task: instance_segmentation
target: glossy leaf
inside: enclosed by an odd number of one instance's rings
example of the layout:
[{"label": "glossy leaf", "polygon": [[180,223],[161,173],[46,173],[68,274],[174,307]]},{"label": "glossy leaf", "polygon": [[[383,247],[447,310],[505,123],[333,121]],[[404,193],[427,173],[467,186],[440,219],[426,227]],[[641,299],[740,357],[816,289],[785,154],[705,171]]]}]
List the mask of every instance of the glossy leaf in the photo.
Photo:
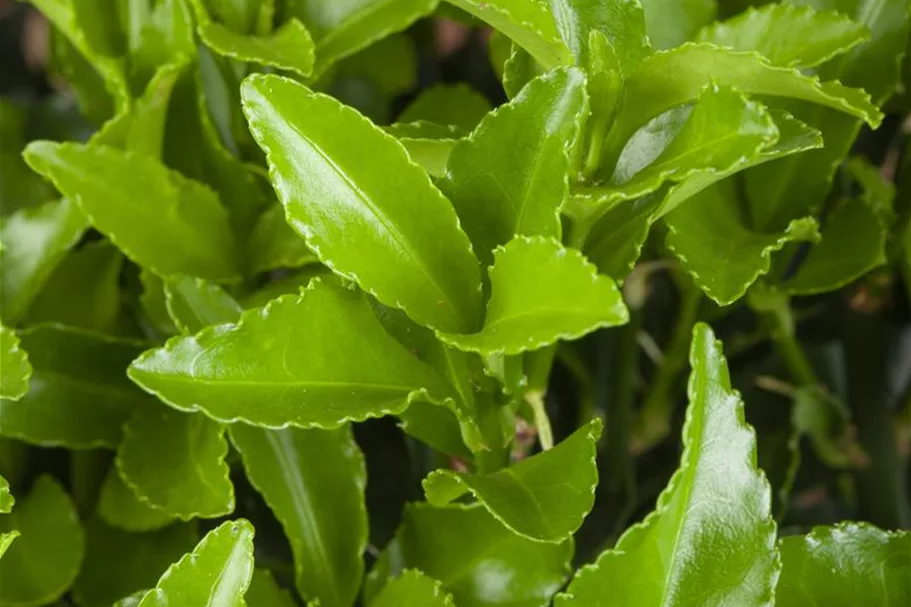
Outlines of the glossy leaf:
[{"label": "glossy leaf", "polygon": [[438,84],[422,91],[415,100],[408,105],[397,118],[397,122],[408,123],[425,121],[442,125],[450,125],[471,132],[492,108],[490,102],[480,93],[464,84]]},{"label": "glossy leaf", "polygon": [[29,165],[50,180],[68,196],[77,202],[92,224],[137,263],[163,275],[187,274],[218,281],[232,280],[237,276],[232,236],[228,226],[228,218],[215,193],[199,183],[187,179],[150,158],[99,145],[89,146],[68,143],[34,142],[24,152]]},{"label": "glossy leaf", "polygon": [[146,594],[139,603],[139,607],[188,607],[205,604],[210,607],[242,607],[243,595],[249,585],[253,570],[253,526],[248,522],[242,519],[224,523],[207,534],[191,553],[187,554],[169,568],[159,580],[157,586]]},{"label": "glossy leaf", "polygon": [[889,532],[861,523],[844,523],[833,527],[817,527],[809,535],[784,537],[780,542],[782,571],[778,586],[776,605],[782,607],[845,607],[862,604],[871,607],[885,607],[905,604],[911,601],[911,536],[907,531]]},{"label": "glossy leaf", "polygon": [[[299,296],[283,296],[263,308],[245,312],[237,326],[214,326],[193,337],[175,337],[162,348],[151,350],[134,362],[129,371],[130,378],[178,409],[189,411],[203,410],[208,416],[225,422],[242,421],[265,427],[278,428],[289,426],[335,428],[347,421],[398,413],[425,390],[444,397],[450,390],[433,370],[415,358],[383,330],[362,294],[315,281]],[[248,356],[251,350],[259,353],[253,360]]]},{"label": "glossy leaf", "polygon": [[183,520],[189,520],[196,517],[213,518],[231,513],[234,509],[234,489],[229,477],[229,467],[224,461],[228,448],[223,426],[202,415],[183,413],[156,403],[148,403],[137,409],[124,428],[124,438],[118,449],[116,462],[119,473],[125,482],[141,501]]},{"label": "glossy leaf", "polygon": [[[468,139],[457,144],[452,152],[441,187],[451,200],[481,262],[487,266],[491,263],[493,249],[508,242],[515,235],[560,237],[559,209],[568,196],[570,159],[588,109],[584,74],[576,69],[558,69],[534,80],[512,101],[486,117]],[[516,146],[503,146],[502,141],[514,141]]]},{"label": "glossy leaf", "polygon": [[19,400],[29,391],[29,381],[32,374],[32,367],[29,361],[27,352],[21,348],[20,339],[13,330],[0,325],[0,399]]},{"label": "glossy leaf", "polygon": [[315,60],[315,45],[306,27],[296,19],[291,19],[269,36],[257,37],[238,34],[221,24],[213,22],[202,23],[199,27],[199,34],[205,44],[220,55],[241,61],[245,61],[295,72],[301,76],[306,77],[312,73]]},{"label": "glossy leaf", "polygon": [[464,133],[455,127],[424,122],[414,123],[397,123],[383,129],[388,133],[396,137],[408,153],[411,160],[420,166],[431,176],[435,178],[441,178],[445,176],[447,165],[452,152],[459,140],[464,137]]},{"label": "glossy leaf", "polygon": [[401,576],[387,583],[383,589],[370,603],[370,607],[399,607],[405,605],[420,605],[426,607],[455,607],[452,596],[443,590],[441,583],[425,575],[418,570],[412,569],[403,571]]},{"label": "glossy leaf", "polygon": [[700,28],[715,20],[719,2],[715,0],[640,0],[645,12],[646,28],[650,42],[658,49],[667,49],[675,47],[693,38]]},{"label": "glossy leaf", "polygon": [[784,232],[764,234],[754,232],[745,225],[740,214],[734,183],[729,179],[708,188],[695,196],[687,203],[664,217],[668,229],[667,246],[678,258],[700,288],[720,305],[728,305],[739,299],[756,279],[769,271],[771,254],[790,242],[819,241],[818,225],[814,219],[808,218],[793,221]]},{"label": "glossy leaf", "polygon": [[489,24],[495,29],[501,31],[521,46],[546,68],[550,68],[571,63],[571,55],[561,38],[556,19],[545,2],[531,1],[499,0],[486,1],[476,0],[446,0],[452,4]]},{"label": "glossy leaf", "polygon": [[537,349],[562,339],[578,338],[598,328],[623,324],[628,320],[628,313],[620,293],[612,279],[598,275],[597,270],[578,250],[564,248],[553,239],[519,237],[495,251],[495,260],[490,272],[491,295],[482,331],[474,334],[439,334],[443,341],[462,350],[479,352],[485,355],[496,353],[512,354]]},{"label": "glossy leaf", "polygon": [[584,518],[594,503],[594,492],[599,478],[595,462],[596,445],[601,433],[601,421],[596,419],[551,449],[493,473],[485,475],[462,474],[446,470],[436,470],[424,480],[423,485],[429,502],[439,506],[452,502],[468,491],[496,518],[515,533],[533,540],[558,543],[570,537],[581,525]]},{"label": "glossy leaf", "polygon": [[739,51],[757,51],[775,65],[797,67],[814,67],[866,41],[869,34],[864,26],[835,11],[815,11],[811,6],[796,6],[784,3],[776,3],[757,8],[752,7],[733,18],[710,26],[699,32],[698,40]]},{"label": "glossy leaf", "polygon": [[388,581],[388,576],[397,576],[405,569],[413,568],[442,583],[442,590],[451,594],[459,607],[488,607],[508,605],[512,607],[545,607],[566,579],[573,550],[572,541],[556,544],[535,542],[515,534],[494,518],[479,504],[471,506],[455,505],[439,508],[417,502],[406,507],[402,525],[369,576],[365,588],[368,603]]},{"label": "glossy leaf", "polygon": [[731,389],[727,366],[720,347],[709,327],[699,324],[694,331],[691,353],[692,372],[688,390],[690,402],[684,427],[684,449],[679,468],[658,500],[656,510],[624,533],[615,548],[602,553],[596,564],[582,569],[556,603],[559,607],[613,605],[657,606],[662,605],[771,605],[780,564],[775,553],[776,529],[771,514],[771,494],[767,481],[756,465],[755,435],[743,419],[743,405],[738,393]]},{"label": "glossy leaf", "polygon": [[30,209],[20,211],[7,218],[0,227],[0,275],[3,296],[0,300],[0,316],[6,323],[13,324],[20,320],[54,269],[82,236],[88,226],[78,207],[67,199],[63,199]]},{"label": "glossy leaf", "polygon": [[317,262],[317,257],[308,248],[304,239],[291,228],[285,218],[284,208],[279,204],[270,207],[260,216],[251,235],[248,247],[249,268],[253,274],[283,268],[296,268]]},{"label": "glossy leaf", "polygon": [[[480,302],[478,267],[452,208],[421,169],[412,163],[401,146],[353,110],[293,82],[274,76],[248,77],[242,88],[244,109],[257,142],[266,151],[277,192],[291,224],[325,265],[354,281],[386,303],[403,309],[418,322],[444,330],[472,330],[477,324]],[[363,157],[371,157],[372,163],[364,164]],[[347,243],[358,242],[356,249]]]},{"label": "glossy leaf", "polygon": [[[97,507],[97,513],[104,525],[115,529],[139,533],[159,530],[167,526],[175,520],[175,516],[163,510],[155,508],[145,501],[128,485],[118,470],[116,465],[112,465],[105,477],[100,490]],[[187,550],[181,550],[178,556]],[[174,559],[169,559],[167,565]],[[151,583],[142,588],[151,586]]]},{"label": "glossy leaf", "polygon": [[84,534],[74,505],[70,497],[59,483],[46,475],[36,481],[28,495],[20,501],[12,513],[0,516],[0,534],[13,530],[21,534],[12,543],[0,560],[0,606],[40,606],[56,601],[69,589],[78,574],[84,553]]},{"label": "glossy leaf", "polygon": [[21,334],[22,346],[28,353],[33,370],[28,393],[16,402],[0,400],[0,435],[19,439],[40,446],[64,446],[74,449],[118,446],[122,436],[122,426],[133,412],[134,407],[148,399],[124,376],[124,371],[141,350],[137,344],[61,327],[45,326],[27,330]]},{"label": "glossy leaf", "polygon": [[86,526],[86,548],[84,564],[72,588],[73,598],[80,607],[110,607],[115,601],[138,591],[145,591],[156,584],[158,579],[172,563],[194,547],[197,537],[196,524],[176,524],[148,533],[129,533],[109,527],[96,517],[89,520]]},{"label": "glossy leaf", "polygon": [[636,1],[612,0],[593,2],[589,0],[553,0],[550,4],[562,38],[577,60],[577,65],[584,66],[592,65],[601,50],[590,46],[592,32],[598,32],[603,34],[616,56],[620,68],[625,76],[633,72],[641,60],[651,53],[651,46],[646,33],[645,15],[641,3]]},{"label": "glossy leaf", "polygon": [[242,310],[239,304],[221,288],[204,280],[185,277],[174,277],[165,281],[165,292],[166,306],[169,314],[179,329],[186,334],[194,334],[212,325],[237,322]]},{"label": "glossy leaf", "polygon": [[350,428],[341,428],[337,430],[301,429],[265,430],[236,423],[230,427],[231,440],[241,455],[248,478],[263,496],[282,525],[290,542],[295,561],[295,579],[299,593],[306,599],[318,599],[322,607],[347,607],[354,602],[363,573],[363,554],[367,544],[367,514],[364,502],[366,472],[362,455],[354,441]]}]

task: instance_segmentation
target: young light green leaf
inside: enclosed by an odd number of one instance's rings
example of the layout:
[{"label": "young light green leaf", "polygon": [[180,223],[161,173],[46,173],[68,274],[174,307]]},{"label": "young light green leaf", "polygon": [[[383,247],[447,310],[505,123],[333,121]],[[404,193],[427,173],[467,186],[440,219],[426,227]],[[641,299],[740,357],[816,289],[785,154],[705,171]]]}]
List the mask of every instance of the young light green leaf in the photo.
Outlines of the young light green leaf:
[{"label": "young light green leaf", "polygon": [[547,69],[572,63],[572,56],[568,48],[562,41],[557,21],[546,3],[535,0],[446,0],[450,3],[487,23],[509,37],[528,52]]},{"label": "young light green leaf", "polygon": [[122,303],[120,287],[120,274],[123,264],[123,255],[107,241],[102,240],[89,243],[77,250],[71,252],[56,268],[32,304],[24,320],[27,324],[56,323],[106,334],[116,334],[120,318]]},{"label": "young light green leaf", "polygon": [[21,348],[20,339],[12,329],[0,325],[0,399],[17,400],[21,399],[29,391],[29,382],[33,372],[27,352]]},{"label": "young light green leaf", "polygon": [[176,524],[156,531],[144,533],[130,533],[117,530],[106,525],[96,516],[87,522],[85,558],[80,573],[71,590],[75,601],[81,607],[110,607],[115,601],[138,591],[144,592],[154,586],[159,578],[171,564],[193,548],[198,538],[195,524]]},{"label": "young light green leaf", "polygon": [[288,591],[280,588],[269,570],[265,569],[255,569],[248,589],[244,598],[248,607],[295,607],[297,604]]},{"label": "young light green leaf", "polygon": [[756,52],[738,52],[705,43],[688,43],[671,50],[657,52],[644,60],[635,74],[627,80],[622,102],[606,144],[606,156],[617,154],[632,134],[652,118],[676,106],[695,100],[707,84],[713,81],[720,86],[731,87],[745,93],[790,98],[819,104],[862,119],[875,128],[880,124],[883,115],[864,91],[844,86],[837,82],[821,82],[818,78],[807,76],[795,69],[774,66]]},{"label": "young light green leaf", "polygon": [[710,297],[720,305],[729,305],[741,297],[755,280],[769,271],[772,253],[779,250],[788,242],[819,241],[818,224],[812,217],[793,221],[784,232],[766,234],[756,233],[743,223],[733,180],[729,179],[718,183],[700,192],[687,203],[664,217],[668,230],[666,244],[690,274],[697,285]]},{"label": "young light green leaf", "polygon": [[124,438],[117,451],[116,464],[120,476],[141,501],[185,521],[198,517],[213,518],[231,513],[234,509],[234,489],[229,477],[229,468],[224,459],[228,451],[228,445],[224,435],[225,427],[200,414],[183,413],[156,403],[147,403],[137,409],[124,428]]},{"label": "young light green leaf", "polygon": [[195,334],[212,325],[237,322],[242,312],[241,306],[220,287],[197,278],[181,277],[171,277],[164,282],[166,306],[169,314],[178,328],[185,334]]},{"label": "young light green leaf", "polygon": [[474,330],[480,315],[480,278],[477,263],[465,234],[460,230],[455,212],[421,169],[409,160],[406,151],[390,136],[384,133],[355,111],[292,81],[274,76],[250,76],[242,86],[244,109],[255,139],[267,153],[271,175],[290,224],[300,234],[325,265],[353,280],[386,304],[402,308],[419,323],[443,330]]},{"label": "young light green leaf", "polygon": [[275,204],[267,209],[259,218],[249,240],[247,257],[250,273],[260,273],[282,268],[295,268],[318,262],[317,258],[307,246],[303,238],[291,228],[285,218],[285,212],[282,204]]},{"label": "young light green leaf", "polygon": [[859,199],[847,202],[833,212],[823,229],[821,241],[810,250],[794,277],[780,285],[783,292],[795,295],[804,295],[831,291],[849,283],[870,270],[886,262],[885,248],[888,231],[867,203]]},{"label": "young light green leaf", "polygon": [[[486,116],[469,138],[458,143],[453,149],[441,187],[452,202],[481,262],[486,265],[491,264],[493,249],[510,241],[514,235],[560,237],[559,210],[568,195],[570,158],[588,110],[585,75],[578,69],[568,68],[554,70],[534,80],[512,101]],[[515,145],[503,146],[502,141],[513,141]]]},{"label": "young light green leaf", "polygon": [[887,607],[911,603],[911,533],[905,531],[887,532],[863,523],[843,523],[833,527],[817,527],[809,535],[784,537],[780,542],[782,570],[776,594],[776,606],[781,607],[846,607],[857,605],[872,607]]},{"label": "young light green leaf", "polygon": [[776,3],[758,7],[752,7],[728,20],[710,25],[699,32],[697,40],[740,51],[757,51],[775,65],[806,68],[821,64],[835,56],[846,52],[869,38],[869,33],[864,26],[835,11],[816,11],[810,6],[797,6],[785,3]]},{"label": "young light green leaf", "polygon": [[249,585],[253,570],[253,526],[245,520],[227,521],[207,534],[191,553],[187,554],[169,568],[159,580],[156,587],[148,592],[139,603],[139,607],[196,607],[202,605],[210,607],[240,607],[244,606],[243,595]]},{"label": "young light green leaf", "polygon": [[84,553],[84,534],[74,505],[70,497],[57,481],[48,476],[41,476],[34,484],[29,494],[20,502],[12,513],[0,516],[0,535],[13,530],[21,534],[8,547],[0,562],[0,605],[22,607],[46,605],[59,599],[70,587],[78,574]]},{"label": "young light green leaf", "polygon": [[[165,511],[151,506],[148,502],[141,500],[138,494],[128,486],[115,465],[112,464],[102,484],[97,506],[97,514],[106,525],[116,529],[138,533],[160,530],[174,521],[176,517]],[[169,564],[175,559],[169,559],[165,565]],[[181,550],[178,557],[186,550]],[[150,587],[151,583],[142,588]]]},{"label": "young light green leaf", "polygon": [[640,607],[686,605],[771,605],[780,566],[775,552],[776,528],[771,515],[771,493],[767,482],[756,466],[755,434],[744,420],[743,405],[737,392],[731,389],[727,366],[722,350],[708,326],[699,323],[694,331],[691,353],[692,372],[688,390],[690,403],[684,428],[684,448],[680,467],[659,497],[655,511],[623,534],[615,548],[602,553],[596,564],[583,568],[555,604],[560,607],[589,607],[627,605]]},{"label": "young light green leaf", "polygon": [[[246,311],[237,325],[210,327],[194,337],[174,337],[164,347],[147,352],[130,366],[129,377],[173,406],[186,412],[199,410],[222,422],[244,421],[258,426],[277,428],[289,426],[335,428],[346,422],[400,412],[427,389],[438,401],[451,391],[446,382],[385,332],[362,294],[314,280],[301,295],[280,297],[262,309]],[[250,352],[258,352],[251,360]]]},{"label": "young light green leaf", "polygon": [[[515,607],[545,607],[569,574],[573,548],[572,540],[559,544],[536,542],[515,534],[504,526],[479,504],[471,506],[455,505],[438,508],[422,502],[406,506],[401,527],[368,577],[365,587],[365,597],[368,602],[380,593],[383,586],[406,569],[413,568],[442,583],[442,590],[451,593],[458,607],[489,607],[508,605]],[[440,550],[440,546],[447,546],[448,550]]]},{"label": "young light green leaf", "polygon": [[576,64],[580,66],[589,66],[596,60],[600,50],[590,46],[591,34],[594,30],[604,35],[615,55],[623,75],[631,74],[642,60],[651,53],[651,46],[646,31],[646,17],[640,2],[623,0],[602,0],[595,2],[588,0],[551,0],[550,5],[561,37],[576,59]]},{"label": "young light green leaf", "polygon": [[486,114],[493,108],[487,98],[465,84],[437,84],[423,90],[402,112],[395,120],[400,123],[425,122],[455,126],[467,132],[472,131]]},{"label": "young light green leaf", "polygon": [[412,161],[420,166],[430,175],[435,178],[441,178],[445,176],[446,167],[452,152],[459,140],[464,138],[465,133],[456,127],[425,122],[397,123],[384,128],[386,132],[396,137],[408,153]]},{"label": "young light green leaf", "polygon": [[3,295],[0,299],[0,318],[12,325],[20,320],[57,265],[80,239],[89,225],[77,206],[65,198],[29,209],[21,210],[6,219],[0,227],[0,278]]},{"label": "young light green leaf", "polygon": [[669,49],[680,45],[692,39],[699,29],[715,20],[718,9],[718,0],[640,0],[645,12],[646,30],[650,41],[658,49]]},{"label": "young light green leaf", "polygon": [[219,281],[229,281],[237,277],[233,238],[228,223],[228,217],[216,194],[202,184],[188,179],[148,157],[100,145],[60,144],[42,141],[30,144],[25,151],[26,160],[32,168],[52,181],[58,189],[77,202],[92,224],[137,263],[165,276],[183,274]]},{"label": "young light green leaf", "polygon": [[423,607],[455,607],[452,596],[442,589],[442,583],[431,578],[416,569],[409,569],[402,572],[401,576],[389,582],[370,603],[370,607],[401,607],[407,605],[419,605]]},{"label": "young light green leaf", "polygon": [[565,248],[553,239],[518,237],[505,246],[496,250],[494,264],[490,271],[491,295],[482,331],[474,334],[438,334],[442,341],[460,349],[489,355],[494,353],[515,354],[549,345],[561,339],[575,339],[598,328],[623,324],[628,320],[628,313],[619,290],[612,279],[598,275],[597,270],[578,250]]},{"label": "young light green leaf", "polygon": [[0,474],[0,514],[5,514],[10,512],[15,503],[15,500],[9,490],[9,485],[6,479]]},{"label": "young light green leaf", "polygon": [[100,447],[114,448],[120,443],[123,425],[132,413],[134,407],[149,399],[124,376],[124,370],[143,349],[135,343],[114,339],[57,326],[39,326],[21,333],[22,346],[28,353],[33,370],[28,393],[17,402],[0,400],[0,435],[17,439],[40,446],[65,446],[72,449],[86,449]]},{"label": "young light green leaf", "polygon": [[294,554],[295,578],[298,591],[306,600],[318,599],[323,607],[349,607],[356,598],[363,572],[363,554],[367,544],[367,514],[364,502],[366,472],[362,454],[354,441],[350,426],[335,430],[301,429],[266,430],[235,423],[230,428],[231,440],[241,455],[249,481],[261,493],[284,528]]},{"label": "young light green leaf", "polygon": [[206,45],[221,56],[271,67],[292,71],[303,77],[307,77],[312,73],[315,61],[315,45],[306,27],[296,19],[292,19],[268,36],[258,37],[239,34],[218,23],[208,22],[199,25],[198,30],[200,37]]},{"label": "young light green leaf", "polygon": [[5,533],[0,533],[0,559],[2,559],[12,543],[21,535],[17,530],[15,530]]},{"label": "young light green leaf", "polygon": [[443,470],[434,471],[422,483],[429,502],[438,506],[452,502],[469,491],[494,517],[515,533],[532,540],[559,543],[568,538],[579,528],[594,502],[594,492],[599,478],[595,463],[596,445],[601,433],[601,420],[595,419],[553,448],[489,475],[472,475]]},{"label": "young light green leaf", "polygon": [[324,72],[329,66],[346,57],[393,33],[404,30],[417,20],[432,13],[439,0],[350,0],[343,3],[335,2],[313,2],[306,0],[288,0],[285,7],[285,16],[299,18],[309,29],[316,43],[317,74]]}]

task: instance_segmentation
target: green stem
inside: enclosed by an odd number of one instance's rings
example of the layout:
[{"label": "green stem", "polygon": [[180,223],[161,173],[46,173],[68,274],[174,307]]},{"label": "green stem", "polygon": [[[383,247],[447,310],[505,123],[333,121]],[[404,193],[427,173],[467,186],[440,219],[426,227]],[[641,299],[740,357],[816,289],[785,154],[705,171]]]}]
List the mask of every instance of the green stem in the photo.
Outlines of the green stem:
[{"label": "green stem", "polygon": [[677,323],[661,364],[644,403],[631,448],[635,454],[647,450],[663,440],[669,434],[671,421],[673,414],[674,393],[686,365],[693,328],[697,320],[702,296],[700,290],[687,281],[682,289],[680,310]]},{"label": "green stem", "polygon": [[501,469],[508,464],[508,459],[507,443],[503,426],[504,420],[502,407],[490,394],[483,392],[476,392],[478,411],[478,423],[483,437],[488,448],[476,454],[475,460],[479,474],[488,474]]},{"label": "green stem", "polygon": [[524,398],[531,408],[534,416],[534,420],[542,450],[546,451],[550,449],[554,446],[554,439],[551,424],[545,408],[544,393],[540,391],[530,391],[525,393]]}]

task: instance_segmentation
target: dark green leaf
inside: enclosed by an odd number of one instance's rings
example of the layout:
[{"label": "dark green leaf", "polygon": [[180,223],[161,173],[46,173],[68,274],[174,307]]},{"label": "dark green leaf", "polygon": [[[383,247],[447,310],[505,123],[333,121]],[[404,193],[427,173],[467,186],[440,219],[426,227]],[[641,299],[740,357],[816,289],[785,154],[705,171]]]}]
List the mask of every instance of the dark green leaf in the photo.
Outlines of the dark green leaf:
[{"label": "dark green leaf", "polygon": [[492,108],[491,104],[483,95],[464,84],[439,84],[423,90],[416,99],[407,106],[397,118],[397,122],[405,123],[425,121],[442,125],[451,125],[469,132],[473,130],[481,120]]},{"label": "dark green leaf", "polygon": [[230,429],[232,442],[241,454],[248,478],[263,496],[284,528],[294,555],[296,584],[301,595],[307,599],[318,599],[322,607],[349,607],[356,597],[363,572],[363,553],[367,544],[367,514],[364,502],[366,475],[363,458],[348,427],[336,430],[302,429],[267,430],[236,423]]},{"label": "dark green leaf", "polygon": [[29,391],[29,383],[33,370],[28,358],[28,353],[21,348],[20,339],[13,330],[0,325],[0,399],[19,400]]},{"label": "dark green leaf", "polygon": [[435,580],[414,569],[410,569],[402,572],[401,576],[387,583],[383,590],[370,602],[370,607],[401,607],[407,605],[419,605],[423,607],[455,607],[452,596],[443,589],[441,582]]},{"label": "dark green leaf", "polygon": [[390,136],[382,132],[355,111],[287,79],[274,76],[251,76],[243,84],[244,110],[255,138],[266,152],[277,191],[292,227],[306,238],[308,244],[326,266],[351,279],[389,305],[400,307],[420,323],[443,330],[471,330],[476,328],[481,309],[478,268],[468,242],[449,203],[430,182],[426,174],[409,160],[406,151]]}]

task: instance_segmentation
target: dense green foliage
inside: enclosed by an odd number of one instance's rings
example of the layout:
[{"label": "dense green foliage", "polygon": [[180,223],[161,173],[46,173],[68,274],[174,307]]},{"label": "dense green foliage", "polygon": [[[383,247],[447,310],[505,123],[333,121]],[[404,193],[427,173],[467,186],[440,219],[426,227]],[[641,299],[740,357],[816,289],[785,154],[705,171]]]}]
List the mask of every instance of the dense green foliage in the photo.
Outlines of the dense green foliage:
[{"label": "dense green foliage", "polygon": [[0,83],[0,285],[0,607],[295,607],[488,607],[911,606],[911,60],[911,0],[296,0],[33,0],[10,13],[50,22],[50,40],[36,77]]}]

